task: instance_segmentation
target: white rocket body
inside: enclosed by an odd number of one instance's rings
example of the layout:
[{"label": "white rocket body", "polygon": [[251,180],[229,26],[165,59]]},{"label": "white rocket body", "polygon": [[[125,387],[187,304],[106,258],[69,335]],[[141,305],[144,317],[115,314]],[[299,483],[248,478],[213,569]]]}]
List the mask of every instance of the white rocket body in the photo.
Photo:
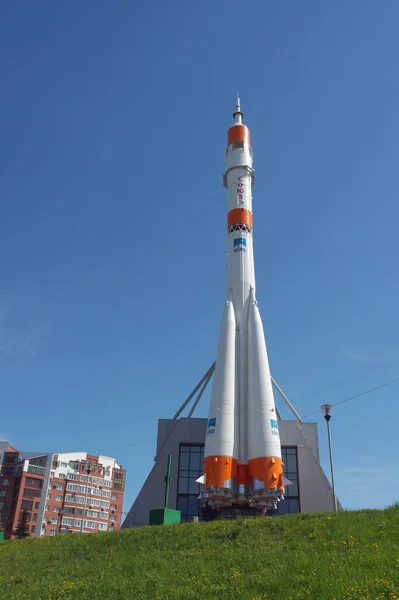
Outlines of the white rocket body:
[{"label": "white rocket body", "polygon": [[227,298],[220,333],[206,438],[204,458],[204,474],[201,479],[203,501],[211,506],[228,506],[232,504],[248,504],[262,510],[275,507],[278,500],[283,497],[281,451],[276,412],[263,327],[255,295],[255,282],[252,215],[252,189],[254,182],[254,174],[249,129],[242,124],[242,115],[238,98],[235,115],[235,124],[229,129],[224,184],[228,191],[228,227]]}]

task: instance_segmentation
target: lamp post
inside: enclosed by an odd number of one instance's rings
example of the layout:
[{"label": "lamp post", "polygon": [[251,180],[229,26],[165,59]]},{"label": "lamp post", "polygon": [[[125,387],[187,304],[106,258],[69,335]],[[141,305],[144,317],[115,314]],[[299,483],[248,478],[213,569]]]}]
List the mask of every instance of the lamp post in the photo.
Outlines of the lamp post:
[{"label": "lamp post", "polygon": [[89,476],[92,470],[93,466],[91,462],[88,462],[86,467],[87,477],[84,506],[81,527],[81,533],[83,533],[84,523],[85,514],[87,502],[87,497],[89,480]]},{"label": "lamp post", "polygon": [[331,479],[333,496],[334,506],[334,510],[336,513],[338,509],[337,504],[337,500],[335,490],[335,483],[333,463],[332,450],[331,436],[330,425],[331,413],[332,405],[328,404],[321,405],[321,409],[324,413],[324,417],[326,421],[327,427],[328,438],[329,450],[330,461],[331,475]]}]

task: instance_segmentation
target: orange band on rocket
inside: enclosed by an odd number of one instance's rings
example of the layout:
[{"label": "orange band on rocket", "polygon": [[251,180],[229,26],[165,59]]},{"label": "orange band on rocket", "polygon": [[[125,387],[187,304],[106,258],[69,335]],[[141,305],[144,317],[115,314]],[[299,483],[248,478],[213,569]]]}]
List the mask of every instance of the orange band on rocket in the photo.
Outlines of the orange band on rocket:
[{"label": "orange band on rocket", "polygon": [[232,210],[228,214],[228,229],[233,225],[243,224],[248,225],[252,230],[253,226],[253,217],[252,212],[244,208],[237,208]]},{"label": "orange band on rocket", "polygon": [[232,126],[228,131],[228,147],[234,142],[242,141],[250,145],[250,131],[246,126],[241,124],[237,124]]}]

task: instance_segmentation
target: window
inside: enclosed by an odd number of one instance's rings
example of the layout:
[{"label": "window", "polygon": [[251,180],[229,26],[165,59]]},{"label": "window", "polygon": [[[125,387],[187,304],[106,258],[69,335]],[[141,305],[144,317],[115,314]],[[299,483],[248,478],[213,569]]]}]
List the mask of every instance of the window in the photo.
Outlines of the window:
[{"label": "window", "polygon": [[63,490],[64,488],[63,484],[57,484],[57,489],[59,490]]},{"label": "window", "polygon": [[60,473],[59,476],[60,479],[64,479],[66,478],[66,474],[64,473]]},{"label": "window", "polygon": [[66,464],[68,463],[62,462],[61,461],[60,466],[63,468],[67,468],[68,465]]},{"label": "window", "polygon": [[44,467],[40,467],[32,465],[29,464],[28,469],[27,469],[29,473],[45,475],[45,473],[46,469]]},{"label": "window", "polygon": [[4,506],[4,502],[0,502],[0,510],[2,510]]},{"label": "window", "polygon": [[32,511],[33,507],[33,502],[28,500],[22,500],[21,505],[21,509],[23,510]]},{"label": "window", "polygon": [[33,525],[31,527],[31,532],[34,533],[35,533],[36,527],[37,526]]},{"label": "window", "polygon": [[62,524],[65,525],[71,526],[73,524],[73,520],[72,518],[64,517],[62,519]]},{"label": "window", "polygon": [[82,493],[86,493],[86,487],[84,486],[79,486],[79,490],[78,491]]},{"label": "window", "polygon": [[50,530],[50,536],[55,536],[57,532],[55,531],[57,530]]},{"label": "window", "polygon": [[52,478],[55,477],[55,471],[51,471],[50,473],[50,477]]},{"label": "window", "polygon": [[108,508],[109,510],[110,502],[106,501],[101,501],[101,507],[104,508]]},{"label": "window", "polygon": [[68,475],[68,479],[76,481],[78,481],[79,476],[77,474],[71,473],[69,474]]},{"label": "window", "polygon": [[25,485],[30,488],[38,489],[38,490],[42,489],[43,484],[43,480],[36,478],[30,477],[26,477]]},{"label": "window", "polygon": [[60,495],[56,495],[55,500],[58,501],[62,501],[62,496]]},{"label": "window", "polygon": [[76,496],[74,495],[66,494],[65,497],[65,502],[76,502]]},{"label": "window", "polygon": [[107,490],[102,490],[102,496],[105,497],[110,498],[111,496],[111,492]]},{"label": "window", "polygon": [[108,527],[107,528],[107,524],[103,523],[99,523],[98,526],[99,530],[104,531],[106,531]]},{"label": "window", "polygon": [[277,514],[280,515],[290,513],[298,513],[300,510],[299,501],[298,478],[297,455],[297,447],[284,447],[281,449],[282,453],[282,460],[284,464],[284,474],[292,483],[291,485],[285,486],[285,499],[278,503],[278,509]]},{"label": "window", "polygon": [[36,503],[35,501],[35,505],[34,508],[37,509],[39,508],[40,502],[41,501],[37,501]]},{"label": "window", "polygon": [[73,514],[75,513],[75,509],[74,507],[70,507],[66,506],[64,508],[64,514]]},{"label": "window", "polygon": [[85,482],[87,482],[87,476],[85,475],[80,475],[80,481]]},{"label": "window", "polygon": [[104,486],[108,487],[112,487],[112,482],[108,480],[104,480]]},{"label": "window", "polygon": [[115,510],[113,511],[117,510],[117,506],[115,505],[111,505],[111,510]]},{"label": "window", "polygon": [[75,519],[74,522],[75,527],[81,527],[82,523],[82,520],[80,519]]},{"label": "window", "polygon": [[87,503],[88,505],[93,506],[103,506],[103,503],[96,499],[89,498]]},{"label": "window", "polygon": [[32,516],[32,520],[35,521],[37,520],[37,515],[38,517],[37,513],[33,513]]},{"label": "window", "polygon": [[51,520],[51,523],[54,524],[58,524],[58,518],[54,518],[54,516]]},{"label": "window", "polygon": [[286,498],[278,504],[278,515],[281,515],[291,513],[298,513],[299,511],[299,499],[290,498]]},{"label": "window", "polygon": [[59,507],[54,507],[53,510],[53,512],[58,513],[62,512],[61,511],[61,508]]},{"label": "window", "polygon": [[24,488],[23,493],[23,497],[26,498],[36,498],[40,496],[41,496],[41,492],[42,491],[29,488]]},{"label": "window", "polygon": [[50,506],[48,505],[46,505],[45,508],[45,512],[48,512],[50,510]]},{"label": "window", "polygon": [[99,518],[102,519],[108,520],[108,513],[106,512],[102,512],[102,510],[99,514]]},{"label": "window", "polygon": [[110,515],[109,520],[111,521],[115,521],[115,516],[114,515]]},{"label": "window", "polygon": [[98,511],[88,510],[86,510],[86,516],[96,518],[98,518],[99,514]]},{"label": "window", "polygon": [[67,490],[70,491],[76,491],[78,490],[78,486],[76,484],[72,484],[68,483],[66,487]]},{"label": "window", "polygon": [[50,493],[47,493],[47,494],[46,498],[48,499],[52,499],[50,498],[52,497]]},{"label": "window", "polygon": [[93,529],[97,529],[98,527],[98,523],[91,521],[84,520],[84,527]]},{"label": "window", "polygon": [[9,480],[7,479],[3,479],[1,483],[4,486],[9,486]]},{"label": "window", "polygon": [[118,499],[118,495],[114,493],[112,493],[111,497],[113,500],[117,500]]},{"label": "window", "polygon": [[[23,509],[19,514],[19,519],[21,519],[23,514],[24,513],[26,509]],[[27,512],[27,520],[30,521],[31,519],[31,513],[29,512]],[[22,508],[22,505],[21,506]]]},{"label": "window", "polygon": [[4,497],[6,495],[6,491],[5,490],[1,490],[0,493],[0,497]]},{"label": "window", "polygon": [[201,500],[196,499],[200,493],[200,485],[196,481],[202,473],[202,467],[204,451],[203,445],[181,445],[179,455],[178,488],[177,509],[181,511],[181,518],[182,522],[192,520],[192,516],[202,516],[201,507]]}]

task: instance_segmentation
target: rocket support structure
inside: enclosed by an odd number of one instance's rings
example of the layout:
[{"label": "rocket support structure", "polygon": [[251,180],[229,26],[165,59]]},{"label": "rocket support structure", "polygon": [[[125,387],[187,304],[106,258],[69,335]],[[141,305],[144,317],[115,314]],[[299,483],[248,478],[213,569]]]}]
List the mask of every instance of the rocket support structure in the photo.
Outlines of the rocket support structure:
[{"label": "rocket support structure", "polygon": [[219,340],[206,437],[203,468],[204,473],[198,480],[202,485],[201,494],[204,504],[215,507],[230,506],[234,504],[246,504],[261,511],[276,507],[278,501],[284,497],[283,472],[279,432],[263,326],[256,298],[253,243],[252,190],[255,178],[249,129],[242,123],[243,116],[238,98],[234,116],[234,124],[228,131],[224,184],[228,192],[228,213],[227,217],[228,245],[226,299]]}]

